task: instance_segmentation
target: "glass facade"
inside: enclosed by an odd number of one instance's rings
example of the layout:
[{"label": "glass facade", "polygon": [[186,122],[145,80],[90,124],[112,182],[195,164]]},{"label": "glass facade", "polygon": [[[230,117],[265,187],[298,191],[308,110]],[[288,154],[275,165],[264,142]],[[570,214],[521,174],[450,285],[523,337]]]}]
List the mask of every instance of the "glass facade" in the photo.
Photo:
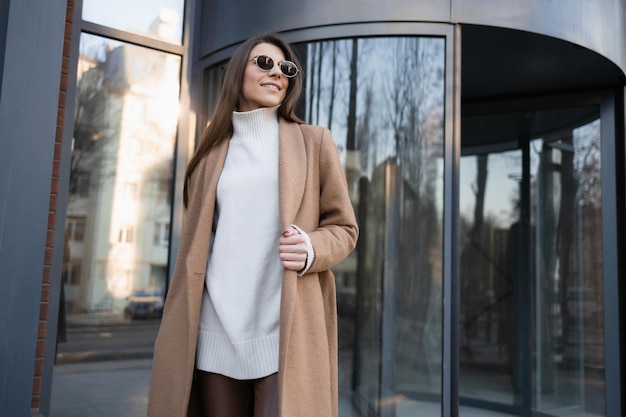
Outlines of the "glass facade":
[{"label": "glass facade", "polygon": [[228,56],[245,37],[267,30],[280,30],[302,57],[306,86],[298,111],[305,121],[330,128],[339,149],[362,234],[355,252],[336,268],[339,327],[340,417],[462,416],[609,417],[624,415],[624,271],[625,159],[625,2],[616,0],[595,3],[560,0],[512,1],[505,5],[469,0],[363,2],[319,0],[296,4],[282,0],[148,0],[0,1],[0,46],[2,188],[2,261],[8,290],[2,300],[6,358],[2,407],[8,415],[23,415],[30,404],[31,415],[145,415],[152,351],[173,262],[181,238],[183,177],[196,138],[212,113]]},{"label": "glass facade", "polygon": [[604,416],[604,360],[601,187],[600,114],[597,106],[534,111],[521,114],[472,115],[464,118],[467,136],[462,136],[462,153],[460,169],[460,298],[460,386],[461,416],[472,416],[484,409],[498,410],[504,415],[524,415],[532,409],[547,415],[570,416]]},{"label": "glass facade", "polygon": [[[135,290],[155,286],[163,296],[166,283],[174,149],[178,112],[180,57],[84,33],[81,37],[69,200],[67,212],[67,237],[64,291],[66,312],[70,314],[100,311],[120,311],[131,304],[127,299]],[[158,315],[162,307],[162,297],[146,311],[137,313]]]},{"label": "glass facade", "polygon": [[[88,408],[93,415],[130,415],[137,412],[144,415],[148,392],[152,352],[162,313],[167,288],[173,215],[175,160],[179,122],[179,107],[187,93],[181,90],[181,73],[185,56],[181,47],[184,0],[138,1],[133,2],[85,0],[75,6],[83,13],[73,21],[81,30],[74,38],[75,67],[69,70],[75,74],[75,93],[68,100],[73,100],[73,126],[65,126],[72,134],[66,216],[65,241],[61,278],[58,336],[55,358],[55,380],[51,397],[51,415],[78,415]],[[87,384],[63,365],[84,361],[90,367],[91,381]],[[115,404],[99,397],[114,394]],[[106,366],[98,367],[103,359]]]},{"label": "glass facade", "polygon": [[307,73],[303,113],[308,122],[330,128],[340,151],[361,231],[357,250],[333,271],[336,275],[339,319],[341,416],[369,414],[375,412],[404,414],[419,409],[423,416],[436,416],[440,414],[442,321],[442,253],[445,39],[430,37],[384,37],[337,40],[297,45]]},{"label": "glass facade", "polygon": [[[546,104],[540,98],[523,102],[509,101],[504,112],[498,104],[462,107],[459,170],[459,257],[459,330],[457,346],[460,416],[524,416],[533,413],[544,416],[605,416],[605,382],[602,232],[601,124],[600,107],[560,98],[562,105]],[[305,121],[330,128],[339,149],[361,230],[357,251],[335,268],[339,322],[340,416],[442,416],[443,378],[443,197],[444,173],[445,39],[434,37],[367,37],[295,44],[305,68],[306,87],[300,110]],[[207,71],[208,105],[219,89],[221,66]]]},{"label": "glass facade", "polygon": [[[184,0],[108,0],[104,2],[100,0],[83,0],[82,11],[83,20],[128,32],[178,44],[182,44]],[[106,3],[106,7],[102,6]]]},{"label": "glass facade", "polygon": [[[505,110],[482,103],[477,113],[470,103],[461,102],[460,158],[447,166],[443,159],[455,139],[449,135],[450,110],[450,38],[439,36],[370,36],[295,43],[307,84],[297,112],[308,123],[329,127],[337,144],[361,231],[357,249],[335,269],[339,333],[339,417],[443,416],[445,375],[458,383],[459,416],[605,416],[605,368],[602,170],[601,144],[603,139],[600,105],[569,103],[544,107],[542,99],[508,102]],[[166,290],[170,237],[177,233],[171,226],[174,175],[185,167],[174,165],[182,56],[139,46],[135,42],[83,33],[81,37],[63,275],[66,314],[107,311],[120,314],[144,293],[162,299],[147,310],[127,312],[126,319],[139,315],[158,316]],[[451,260],[458,268],[458,343],[452,346],[459,361],[458,374],[446,368],[444,318],[444,266],[444,207],[444,188],[453,178],[458,179],[459,215],[451,227],[458,228],[458,257]],[[142,9],[158,17],[144,28],[93,12],[90,0],[84,0],[83,20],[180,45],[182,2],[161,2]],[[224,61],[204,70],[197,125],[203,125],[212,114],[223,78]]]}]

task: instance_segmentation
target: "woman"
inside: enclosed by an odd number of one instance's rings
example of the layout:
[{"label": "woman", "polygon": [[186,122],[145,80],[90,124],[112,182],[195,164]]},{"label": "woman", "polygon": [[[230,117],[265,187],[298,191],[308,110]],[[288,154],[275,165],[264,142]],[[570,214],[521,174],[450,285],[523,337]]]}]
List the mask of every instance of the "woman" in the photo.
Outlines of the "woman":
[{"label": "woman", "polygon": [[184,200],[186,212],[178,257],[155,347],[148,417],[334,417],[338,416],[337,380],[337,326],[334,278],[330,268],[345,258],[355,247],[358,230],[335,144],[328,129],[303,124],[294,112],[302,87],[302,77],[296,58],[288,44],[275,35],[263,35],[247,40],[235,52],[227,68],[223,87],[215,112],[188,167],[185,179]]}]

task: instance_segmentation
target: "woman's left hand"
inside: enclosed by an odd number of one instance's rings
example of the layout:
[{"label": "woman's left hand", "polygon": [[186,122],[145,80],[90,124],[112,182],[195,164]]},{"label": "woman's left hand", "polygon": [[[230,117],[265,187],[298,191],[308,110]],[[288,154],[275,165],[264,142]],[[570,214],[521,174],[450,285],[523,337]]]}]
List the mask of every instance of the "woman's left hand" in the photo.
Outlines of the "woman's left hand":
[{"label": "woman's left hand", "polygon": [[305,268],[307,257],[307,249],[306,240],[294,227],[290,227],[283,232],[279,240],[279,256],[283,267],[289,270],[300,271]]}]

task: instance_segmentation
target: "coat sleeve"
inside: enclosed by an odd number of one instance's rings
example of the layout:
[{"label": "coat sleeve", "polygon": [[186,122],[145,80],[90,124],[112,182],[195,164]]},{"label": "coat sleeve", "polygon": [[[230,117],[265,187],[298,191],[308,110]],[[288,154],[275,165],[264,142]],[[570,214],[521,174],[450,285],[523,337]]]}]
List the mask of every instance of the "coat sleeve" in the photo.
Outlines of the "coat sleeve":
[{"label": "coat sleeve", "polygon": [[319,159],[319,175],[320,189],[319,212],[319,225],[317,229],[308,233],[315,253],[314,261],[307,272],[312,273],[328,270],[346,258],[355,248],[358,236],[358,227],[348,191],[345,173],[340,161],[337,148],[328,129],[324,128],[320,142]]}]

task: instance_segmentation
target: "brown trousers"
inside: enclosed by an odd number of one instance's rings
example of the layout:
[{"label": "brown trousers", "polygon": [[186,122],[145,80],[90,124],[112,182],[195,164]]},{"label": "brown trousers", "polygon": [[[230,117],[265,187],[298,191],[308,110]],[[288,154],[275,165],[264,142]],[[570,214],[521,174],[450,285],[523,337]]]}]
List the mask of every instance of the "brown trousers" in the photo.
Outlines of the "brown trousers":
[{"label": "brown trousers", "polygon": [[276,373],[263,378],[252,380],[237,380],[222,375],[197,370],[198,386],[205,417],[278,417],[278,378]]}]

